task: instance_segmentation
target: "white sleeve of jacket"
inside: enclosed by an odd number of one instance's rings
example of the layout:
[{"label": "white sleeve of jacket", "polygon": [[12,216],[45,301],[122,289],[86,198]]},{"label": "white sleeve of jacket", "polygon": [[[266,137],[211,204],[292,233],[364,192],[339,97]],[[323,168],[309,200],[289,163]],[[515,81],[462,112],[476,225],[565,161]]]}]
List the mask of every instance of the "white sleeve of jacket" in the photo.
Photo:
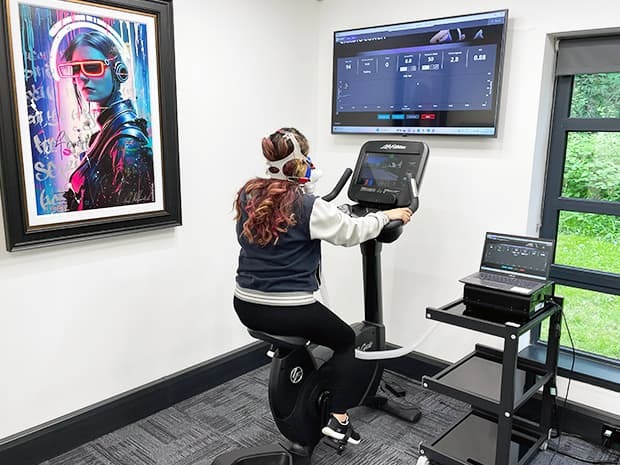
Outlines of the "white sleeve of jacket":
[{"label": "white sleeve of jacket", "polygon": [[348,247],[353,246],[374,238],[378,236],[384,226],[389,222],[389,218],[382,212],[371,213],[362,218],[353,218],[339,210],[334,204],[327,202],[320,198],[317,198],[314,203],[309,223],[310,235],[312,239],[317,239],[324,240],[335,245],[340,245]]}]

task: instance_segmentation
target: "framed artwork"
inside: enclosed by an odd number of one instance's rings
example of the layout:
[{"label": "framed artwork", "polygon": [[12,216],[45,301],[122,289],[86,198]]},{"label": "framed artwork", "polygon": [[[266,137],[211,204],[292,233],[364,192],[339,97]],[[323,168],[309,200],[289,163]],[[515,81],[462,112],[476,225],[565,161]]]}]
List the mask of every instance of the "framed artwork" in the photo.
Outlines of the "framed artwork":
[{"label": "framed artwork", "polygon": [[181,218],[172,2],[157,0],[114,0],[92,1],[48,0],[1,0],[3,9],[0,25],[0,82],[0,179],[6,242],[9,251],[133,231],[181,225]]}]

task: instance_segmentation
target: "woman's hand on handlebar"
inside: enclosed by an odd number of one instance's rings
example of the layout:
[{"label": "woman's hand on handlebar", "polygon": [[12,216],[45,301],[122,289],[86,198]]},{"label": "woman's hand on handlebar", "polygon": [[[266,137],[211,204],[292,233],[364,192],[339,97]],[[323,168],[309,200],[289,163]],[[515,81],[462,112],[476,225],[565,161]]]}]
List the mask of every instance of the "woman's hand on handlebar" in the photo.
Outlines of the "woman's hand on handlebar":
[{"label": "woman's hand on handlebar", "polygon": [[406,208],[399,208],[383,211],[383,213],[387,215],[390,220],[402,220],[403,224],[407,224],[411,219],[413,213],[410,208],[404,207]]}]

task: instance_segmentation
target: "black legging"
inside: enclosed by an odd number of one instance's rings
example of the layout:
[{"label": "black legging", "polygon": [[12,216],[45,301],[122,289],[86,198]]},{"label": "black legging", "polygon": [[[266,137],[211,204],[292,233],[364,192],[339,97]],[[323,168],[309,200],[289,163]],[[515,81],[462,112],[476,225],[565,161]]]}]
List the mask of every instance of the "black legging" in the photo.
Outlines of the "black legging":
[{"label": "black legging", "polygon": [[334,384],[332,389],[331,408],[333,413],[345,413],[347,408],[351,407],[350,388],[356,384],[354,351],[355,347],[355,334],[351,327],[326,307],[319,302],[298,306],[270,306],[246,302],[234,297],[234,307],[242,323],[248,328],[277,335],[304,337],[320,345],[328,347],[334,351],[333,356],[329,363],[334,369]]}]

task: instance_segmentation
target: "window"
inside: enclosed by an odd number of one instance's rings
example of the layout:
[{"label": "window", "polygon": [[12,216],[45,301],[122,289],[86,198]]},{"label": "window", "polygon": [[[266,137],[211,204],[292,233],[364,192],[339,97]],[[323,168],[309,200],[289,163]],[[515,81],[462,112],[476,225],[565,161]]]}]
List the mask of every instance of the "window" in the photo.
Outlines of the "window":
[{"label": "window", "polygon": [[[615,367],[616,379],[620,370],[620,237],[620,57],[617,51],[620,47],[620,36],[561,40],[559,44],[552,124],[547,166],[541,237],[556,239],[556,252],[550,275],[556,283],[556,295],[564,296],[564,312],[576,349],[581,356]],[[570,346],[568,334],[564,329],[562,333],[562,346]]]}]

